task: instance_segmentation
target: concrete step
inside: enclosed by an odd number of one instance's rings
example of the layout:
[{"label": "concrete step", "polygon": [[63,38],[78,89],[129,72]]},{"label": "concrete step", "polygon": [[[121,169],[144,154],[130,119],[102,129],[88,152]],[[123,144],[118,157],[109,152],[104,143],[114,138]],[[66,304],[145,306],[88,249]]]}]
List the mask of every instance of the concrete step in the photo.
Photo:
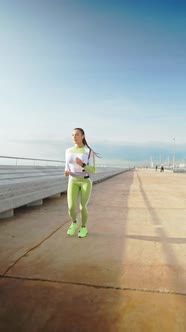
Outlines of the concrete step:
[{"label": "concrete step", "polygon": [[[64,177],[64,168],[58,167],[38,167],[32,166],[26,167],[20,166],[9,166],[5,167],[0,167],[0,219],[11,217],[14,215],[14,209],[22,206],[30,204],[35,205],[42,204],[44,199],[48,197],[66,192],[67,188],[68,178]],[[93,176],[93,184],[107,179],[126,170],[122,169],[104,168],[98,168],[98,171]]]}]

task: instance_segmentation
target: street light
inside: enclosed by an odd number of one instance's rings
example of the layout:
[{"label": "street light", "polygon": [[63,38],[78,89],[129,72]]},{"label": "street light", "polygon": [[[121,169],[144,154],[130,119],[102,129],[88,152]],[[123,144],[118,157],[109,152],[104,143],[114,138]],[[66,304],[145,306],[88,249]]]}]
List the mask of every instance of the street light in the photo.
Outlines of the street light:
[{"label": "street light", "polygon": [[176,149],[175,142],[175,138],[173,138],[174,143],[173,150],[173,170],[175,168],[176,154]]}]

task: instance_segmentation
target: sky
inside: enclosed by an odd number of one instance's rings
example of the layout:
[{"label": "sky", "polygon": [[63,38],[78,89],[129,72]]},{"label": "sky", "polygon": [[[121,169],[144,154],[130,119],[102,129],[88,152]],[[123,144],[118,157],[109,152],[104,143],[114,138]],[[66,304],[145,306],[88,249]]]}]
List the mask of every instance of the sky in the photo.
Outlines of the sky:
[{"label": "sky", "polygon": [[186,2],[181,0],[72,0],[0,0],[0,124],[0,155],[64,160],[64,150],[73,144],[71,138],[73,128],[78,127],[84,128],[89,145],[101,155],[103,160],[115,163],[125,161],[136,163],[152,159],[156,162],[172,161],[175,152],[177,160],[186,160]]}]

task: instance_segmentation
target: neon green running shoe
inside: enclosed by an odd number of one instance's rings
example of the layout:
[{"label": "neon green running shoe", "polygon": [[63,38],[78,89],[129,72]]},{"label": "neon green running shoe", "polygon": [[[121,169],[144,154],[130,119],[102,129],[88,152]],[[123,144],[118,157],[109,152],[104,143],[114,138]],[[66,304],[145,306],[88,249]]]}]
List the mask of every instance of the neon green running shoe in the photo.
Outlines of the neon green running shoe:
[{"label": "neon green running shoe", "polygon": [[75,232],[77,227],[78,227],[78,222],[74,223],[73,221],[67,231],[67,235],[71,235],[70,236],[74,235]]},{"label": "neon green running shoe", "polygon": [[86,237],[86,236],[88,233],[87,229],[85,228],[87,227],[81,227],[79,231],[78,236],[79,238],[83,238]]}]

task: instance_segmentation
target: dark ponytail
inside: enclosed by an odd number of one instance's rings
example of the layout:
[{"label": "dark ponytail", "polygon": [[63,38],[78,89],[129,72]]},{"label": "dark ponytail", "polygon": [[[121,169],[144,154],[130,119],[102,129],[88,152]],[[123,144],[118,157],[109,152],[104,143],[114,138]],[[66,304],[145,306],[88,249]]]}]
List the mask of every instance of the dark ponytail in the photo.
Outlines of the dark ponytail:
[{"label": "dark ponytail", "polygon": [[85,135],[85,133],[83,129],[81,128],[74,128],[74,130],[79,130],[82,134],[83,136],[84,134],[84,137],[82,141],[82,143],[86,146],[99,158],[101,158],[99,154],[94,151],[89,145],[86,140]]}]

